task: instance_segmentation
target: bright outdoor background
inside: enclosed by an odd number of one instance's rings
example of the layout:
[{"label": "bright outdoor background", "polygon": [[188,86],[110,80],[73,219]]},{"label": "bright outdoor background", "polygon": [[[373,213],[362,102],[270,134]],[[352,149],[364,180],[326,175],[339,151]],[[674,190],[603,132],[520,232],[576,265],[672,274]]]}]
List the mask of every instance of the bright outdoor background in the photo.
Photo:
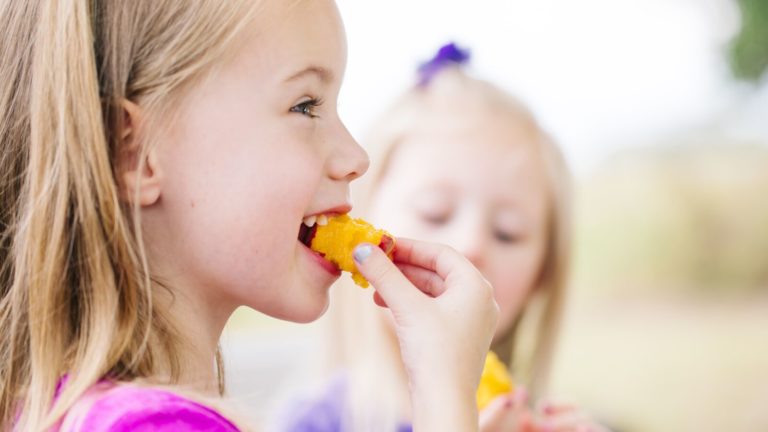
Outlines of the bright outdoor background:
[{"label": "bright outdoor background", "polygon": [[[768,0],[338,0],[349,39],[349,62],[339,108],[352,133],[358,137],[398,94],[413,83],[413,69],[444,43],[452,40],[473,51],[472,72],[509,90],[525,101],[562,146],[577,177],[575,264],[563,338],[554,373],[553,395],[582,406],[620,431],[768,431],[768,75]],[[316,327],[282,323],[243,310],[234,317],[224,337],[231,393],[258,419],[265,415],[267,407],[305,376],[318,340]]]}]

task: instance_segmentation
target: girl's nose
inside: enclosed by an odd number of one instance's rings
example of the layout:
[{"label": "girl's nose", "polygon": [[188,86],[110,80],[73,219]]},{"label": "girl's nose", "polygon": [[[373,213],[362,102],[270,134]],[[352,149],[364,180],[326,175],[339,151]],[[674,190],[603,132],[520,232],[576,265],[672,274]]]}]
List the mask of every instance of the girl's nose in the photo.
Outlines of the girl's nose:
[{"label": "girl's nose", "polygon": [[357,142],[342,124],[340,133],[337,135],[333,153],[330,158],[328,164],[328,172],[330,177],[334,180],[342,180],[351,181],[363,175],[367,170],[370,163],[369,158],[366,152]]}]

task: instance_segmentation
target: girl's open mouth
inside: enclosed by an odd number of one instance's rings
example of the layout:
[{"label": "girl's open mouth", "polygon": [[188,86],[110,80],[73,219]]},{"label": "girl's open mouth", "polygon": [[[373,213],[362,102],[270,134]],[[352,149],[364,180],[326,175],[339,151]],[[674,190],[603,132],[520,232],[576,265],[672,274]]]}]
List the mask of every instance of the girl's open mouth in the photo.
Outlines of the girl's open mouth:
[{"label": "girl's open mouth", "polygon": [[317,228],[317,224],[310,227],[306,225],[302,222],[300,225],[300,228],[298,236],[298,240],[303,244],[309,248],[311,247],[311,242],[315,235]]},{"label": "girl's open mouth", "polygon": [[327,223],[327,217],[316,217],[312,216],[304,219],[300,225],[298,236],[298,240],[317,258],[319,264],[331,273],[335,275],[341,274],[338,266],[325,258],[324,254],[316,251],[311,248],[312,241],[316,234],[318,226]]}]

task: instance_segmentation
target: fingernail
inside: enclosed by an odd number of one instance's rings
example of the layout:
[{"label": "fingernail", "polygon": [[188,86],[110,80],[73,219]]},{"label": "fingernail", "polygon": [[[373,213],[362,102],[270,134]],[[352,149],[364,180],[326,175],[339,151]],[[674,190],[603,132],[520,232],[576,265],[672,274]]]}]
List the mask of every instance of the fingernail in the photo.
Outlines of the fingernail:
[{"label": "fingernail", "polygon": [[527,402],[528,398],[528,392],[526,388],[524,387],[520,387],[516,390],[517,396],[517,398],[524,402]]},{"label": "fingernail", "polygon": [[395,244],[395,240],[391,237],[387,235],[383,235],[379,244],[380,249],[381,249],[388,255],[393,251]]},{"label": "fingernail", "polygon": [[369,244],[361,244],[354,249],[353,256],[354,260],[359,263],[363,263],[372,253],[372,246]]},{"label": "fingernail", "polygon": [[514,405],[514,401],[513,397],[509,396],[505,398],[504,404],[504,408],[509,409],[513,407]]},{"label": "fingernail", "polygon": [[555,413],[555,405],[550,402],[545,402],[543,405],[543,410],[544,414],[549,415],[551,415]]}]

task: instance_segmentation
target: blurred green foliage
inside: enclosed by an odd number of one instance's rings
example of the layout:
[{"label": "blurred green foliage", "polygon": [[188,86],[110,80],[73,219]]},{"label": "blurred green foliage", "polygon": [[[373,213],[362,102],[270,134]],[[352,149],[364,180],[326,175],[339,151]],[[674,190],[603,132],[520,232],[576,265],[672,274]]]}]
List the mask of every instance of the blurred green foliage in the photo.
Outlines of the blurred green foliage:
[{"label": "blurred green foliage", "polygon": [[730,46],[730,62],[732,71],[737,78],[755,81],[761,78],[768,67],[768,0],[737,0],[742,13],[742,28]]},{"label": "blurred green foliage", "polygon": [[579,191],[576,225],[576,254],[575,283],[595,291],[630,294],[755,292],[768,287],[768,157],[768,149],[759,145],[729,145],[705,144],[701,140],[694,144],[626,152],[614,158],[595,176],[582,184]]}]

